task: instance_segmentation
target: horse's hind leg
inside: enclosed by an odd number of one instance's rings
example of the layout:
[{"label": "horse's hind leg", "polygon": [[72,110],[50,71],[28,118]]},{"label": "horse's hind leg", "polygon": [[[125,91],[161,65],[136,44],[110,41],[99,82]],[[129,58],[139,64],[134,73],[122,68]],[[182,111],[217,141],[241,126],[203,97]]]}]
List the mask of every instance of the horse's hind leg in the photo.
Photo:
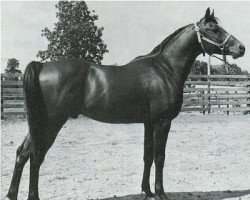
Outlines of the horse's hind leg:
[{"label": "horse's hind leg", "polygon": [[49,146],[44,146],[46,145],[44,142],[42,146],[38,146],[37,144],[32,145],[30,155],[30,176],[29,191],[28,200],[39,200],[38,183],[39,177],[39,173],[40,167],[49,148]]},{"label": "horse's hind leg", "polygon": [[40,138],[40,139],[39,143],[36,142],[32,143],[32,145],[30,151],[30,174],[29,193],[28,200],[39,200],[38,184],[39,178],[39,173],[40,167],[48,150],[53,144],[55,140],[58,133],[63,125],[67,120],[66,118],[61,118],[59,119],[49,120],[47,127],[44,131],[45,133],[42,135],[46,137],[44,138]]},{"label": "horse's hind leg", "polygon": [[29,158],[30,152],[30,135],[28,134],[25,138],[23,142],[18,148],[16,153],[16,157],[15,166],[14,170],[10,187],[8,192],[6,196],[7,197],[12,200],[16,200],[17,198],[19,186],[22,174],[23,168]]},{"label": "horse's hind leg", "polygon": [[30,155],[30,178],[29,189],[29,193],[28,200],[39,200],[38,185],[39,173],[40,167],[47,151],[48,149],[49,148],[44,146],[42,147],[37,147],[37,145],[32,145]]},{"label": "horse's hind leg", "polygon": [[146,197],[150,197],[154,196],[150,189],[150,172],[153,161],[154,152],[153,143],[153,128],[151,124],[152,123],[144,123],[145,130],[144,139],[144,167],[142,185],[142,191],[145,192],[146,196]]}]

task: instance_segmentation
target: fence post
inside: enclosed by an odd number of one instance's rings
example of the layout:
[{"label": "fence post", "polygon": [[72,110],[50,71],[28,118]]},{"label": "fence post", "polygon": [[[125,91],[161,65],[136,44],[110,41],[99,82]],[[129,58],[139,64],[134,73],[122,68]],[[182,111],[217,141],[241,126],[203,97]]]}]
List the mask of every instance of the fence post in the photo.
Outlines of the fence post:
[{"label": "fence post", "polygon": [[[250,85],[247,85],[248,90],[247,93],[248,94],[250,94]],[[250,114],[250,113],[249,109],[247,112],[246,110],[246,114]],[[250,98],[247,98],[247,101],[250,101]],[[247,107],[250,107],[250,104],[247,104]]]},{"label": "fence post", "polygon": [[209,56],[208,61],[207,73],[208,77],[207,79],[208,83],[208,92],[207,90],[208,98],[208,114],[210,114],[210,106],[211,108],[210,101],[210,82],[211,68],[211,56]]},{"label": "fence post", "polygon": [[[236,100],[238,104],[232,106],[235,107],[241,107],[241,105],[239,103],[239,99]],[[236,90],[235,92],[236,96],[238,93]]]},{"label": "fence post", "polygon": [[208,92],[207,90],[208,98],[208,114],[210,114],[210,107],[211,109],[210,100],[210,78],[208,78]]},{"label": "fence post", "polygon": [[[226,94],[229,94],[229,91],[225,91]],[[227,115],[229,115],[229,110],[227,110]],[[228,103],[229,99],[227,96],[227,101]],[[229,104],[227,104],[227,108],[229,108]]]},{"label": "fence post", "polygon": [[3,81],[3,77],[1,73],[1,119],[5,119],[4,118],[3,112],[4,113],[3,107],[4,103],[3,98],[3,83],[2,85]]},{"label": "fence post", "polygon": [[205,92],[203,91],[201,91],[202,101],[203,114],[204,116],[206,111],[205,110],[205,106],[204,102],[205,98],[204,96]]},{"label": "fence post", "polygon": [[[23,97],[24,107],[25,117],[27,117],[27,109],[26,104],[24,90],[23,92]],[[23,83],[23,77],[24,76],[20,77],[20,79]]]},{"label": "fence post", "polygon": [[218,93],[218,91],[214,92],[216,93],[216,99],[215,97],[216,101],[217,103],[218,101],[218,108],[220,108],[220,100],[217,95]]}]

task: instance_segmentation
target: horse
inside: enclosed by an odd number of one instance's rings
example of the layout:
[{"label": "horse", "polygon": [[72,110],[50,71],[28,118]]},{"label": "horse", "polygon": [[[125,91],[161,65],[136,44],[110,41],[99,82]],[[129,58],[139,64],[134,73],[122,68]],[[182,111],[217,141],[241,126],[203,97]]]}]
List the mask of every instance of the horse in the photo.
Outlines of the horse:
[{"label": "horse", "polygon": [[[30,159],[30,176],[28,200],[39,200],[38,186],[39,172],[40,167],[48,150],[53,144],[60,129],[70,117],[75,119],[81,114],[95,120],[108,123],[143,123],[145,128],[144,137],[144,167],[141,188],[147,198],[153,198],[162,200],[167,199],[163,185],[163,170],[165,159],[165,148],[172,120],[177,117],[181,109],[183,100],[183,87],[191,67],[197,56],[203,53],[225,55],[230,55],[235,59],[245,55],[245,46],[220,26],[213,12],[208,8],[202,18],[196,23],[187,25],[179,29],[165,39],[148,54],[136,58],[123,66],[111,66],[94,64],[81,59],[67,58],[61,60],[44,63],[32,61],[26,68],[24,76],[24,89],[27,111],[27,119],[29,127],[29,131],[23,142],[16,151],[16,160],[12,180],[6,197],[12,200],[16,200],[23,168],[26,162]],[[150,173],[153,162],[155,163],[155,193],[150,190]]]}]

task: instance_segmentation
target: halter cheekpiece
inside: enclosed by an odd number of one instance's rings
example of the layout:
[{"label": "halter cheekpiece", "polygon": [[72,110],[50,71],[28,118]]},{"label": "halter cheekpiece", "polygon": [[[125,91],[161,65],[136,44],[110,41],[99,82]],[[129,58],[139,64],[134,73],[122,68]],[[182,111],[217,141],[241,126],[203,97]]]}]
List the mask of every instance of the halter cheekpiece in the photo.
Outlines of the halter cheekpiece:
[{"label": "halter cheekpiece", "polygon": [[[228,35],[224,40],[222,43],[218,43],[211,40],[204,36],[200,31],[200,29],[197,23],[194,23],[195,30],[197,34],[198,41],[200,44],[203,50],[203,56],[205,56],[205,52],[206,53],[211,56],[223,61],[228,64],[229,64],[226,59],[226,55],[225,53],[226,49],[225,47],[228,41],[231,37],[233,35]],[[204,46],[203,41],[205,41],[218,47],[221,51],[223,58],[223,59],[220,58],[214,55],[207,52]]]}]

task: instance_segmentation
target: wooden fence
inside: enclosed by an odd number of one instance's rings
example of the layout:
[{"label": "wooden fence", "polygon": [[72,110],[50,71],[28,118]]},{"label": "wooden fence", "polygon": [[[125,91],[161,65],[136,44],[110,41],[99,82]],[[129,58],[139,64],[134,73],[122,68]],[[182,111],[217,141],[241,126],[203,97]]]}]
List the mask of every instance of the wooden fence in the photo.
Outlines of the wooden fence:
[{"label": "wooden fence", "polygon": [[24,102],[23,85],[23,75],[21,74],[1,74],[1,118],[11,116],[24,116],[26,115]]},{"label": "wooden fence", "polygon": [[[214,113],[218,112],[227,114],[236,112],[245,114],[250,113],[250,75],[190,75],[187,80],[185,84],[184,93],[184,100],[183,104],[182,111],[187,112],[197,112],[205,114]],[[14,116],[26,116],[24,101],[23,86],[22,74],[1,74],[1,117]]]},{"label": "wooden fence", "polygon": [[250,75],[195,75],[190,75],[187,80],[185,84],[184,93],[184,101],[182,111],[199,111],[203,113],[210,113],[223,112],[229,115],[230,112],[237,112],[246,114],[250,112]]}]

